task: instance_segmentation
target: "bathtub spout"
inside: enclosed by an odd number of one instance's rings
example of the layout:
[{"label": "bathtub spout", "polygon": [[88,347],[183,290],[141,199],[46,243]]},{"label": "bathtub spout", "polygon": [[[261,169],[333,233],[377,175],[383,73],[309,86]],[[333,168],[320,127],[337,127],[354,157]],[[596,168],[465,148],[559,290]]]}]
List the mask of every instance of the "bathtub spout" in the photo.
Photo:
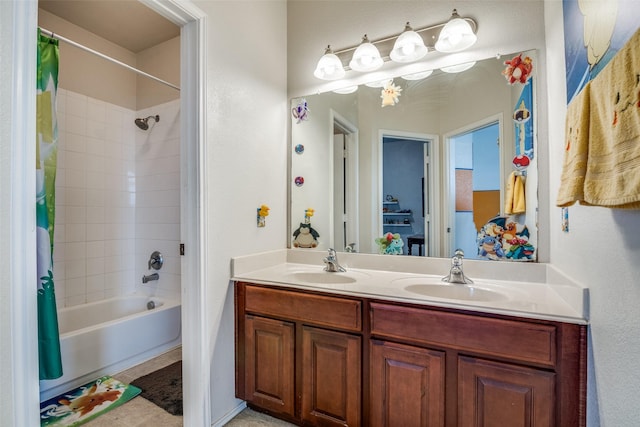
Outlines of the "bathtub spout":
[{"label": "bathtub spout", "polygon": [[142,283],[146,283],[150,281],[158,280],[159,279],[159,275],[158,273],[154,273],[150,275],[143,275],[142,279]]}]

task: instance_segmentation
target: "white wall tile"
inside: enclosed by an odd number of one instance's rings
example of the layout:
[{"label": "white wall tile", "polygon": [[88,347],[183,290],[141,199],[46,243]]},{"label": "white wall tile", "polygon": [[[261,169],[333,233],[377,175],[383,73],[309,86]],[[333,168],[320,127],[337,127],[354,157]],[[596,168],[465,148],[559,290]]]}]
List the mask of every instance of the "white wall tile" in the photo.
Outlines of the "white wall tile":
[{"label": "white wall tile", "polygon": [[[146,274],[148,257],[154,249],[166,253],[161,284],[155,284],[155,292],[180,296],[180,259],[178,252],[180,221],[180,180],[179,101],[171,102],[143,112],[137,112],[64,90],[58,95],[59,140],[58,168],[56,184],[56,217],[54,258],[59,306],[76,305],[133,292],[141,283],[142,274]],[[161,114],[161,121],[146,132],[139,130],[134,124],[135,117],[156,114]]]}]

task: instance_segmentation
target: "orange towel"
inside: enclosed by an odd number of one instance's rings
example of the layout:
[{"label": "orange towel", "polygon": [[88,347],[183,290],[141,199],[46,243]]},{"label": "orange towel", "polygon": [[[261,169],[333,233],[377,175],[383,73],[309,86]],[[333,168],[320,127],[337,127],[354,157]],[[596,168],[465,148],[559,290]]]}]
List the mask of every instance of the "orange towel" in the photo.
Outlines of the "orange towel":
[{"label": "orange towel", "polygon": [[584,185],[584,204],[627,209],[640,209],[640,30],[638,30],[595,79],[591,82],[589,140],[587,168]]},{"label": "orange towel", "polygon": [[559,191],[556,203],[558,207],[565,207],[573,205],[577,201],[583,202],[584,198],[584,183],[587,167],[587,160],[589,152],[590,92],[590,81],[572,101],[568,106],[565,124],[565,150]]}]

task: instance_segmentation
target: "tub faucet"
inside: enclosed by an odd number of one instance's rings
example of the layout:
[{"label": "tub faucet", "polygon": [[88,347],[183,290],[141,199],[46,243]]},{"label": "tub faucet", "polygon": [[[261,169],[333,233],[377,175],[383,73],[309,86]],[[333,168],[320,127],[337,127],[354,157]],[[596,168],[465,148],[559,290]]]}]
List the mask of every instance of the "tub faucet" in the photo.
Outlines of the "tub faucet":
[{"label": "tub faucet", "polygon": [[459,284],[464,284],[473,283],[473,281],[467,277],[465,275],[462,268],[464,253],[461,249],[456,249],[453,256],[451,260],[451,267],[450,271],[448,275],[442,278],[442,281],[450,283]]},{"label": "tub faucet", "polygon": [[346,272],[346,269],[339,265],[336,252],[332,247],[328,251],[328,256],[323,259],[323,261],[326,265],[323,271],[332,272]]},{"label": "tub faucet", "polygon": [[143,275],[142,279],[142,283],[147,283],[150,281],[160,280],[159,279],[159,275],[158,273],[154,273],[150,275]]}]

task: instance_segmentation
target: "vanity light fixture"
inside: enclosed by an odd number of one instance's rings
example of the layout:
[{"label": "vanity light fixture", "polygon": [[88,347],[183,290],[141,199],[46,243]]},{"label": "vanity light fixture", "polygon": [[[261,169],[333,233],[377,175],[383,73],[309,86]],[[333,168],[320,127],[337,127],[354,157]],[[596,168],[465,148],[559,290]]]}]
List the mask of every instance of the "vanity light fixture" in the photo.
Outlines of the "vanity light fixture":
[{"label": "vanity light fixture", "polygon": [[476,34],[477,26],[476,22],[471,18],[459,16],[455,8],[449,21],[413,30],[408,21],[402,33],[383,38],[370,42],[366,33],[360,45],[348,47],[334,52],[328,47],[319,62],[314,72],[314,76],[323,80],[334,80],[342,78],[347,70],[353,70],[361,72],[370,72],[378,69],[388,60],[399,63],[406,63],[418,61],[424,57],[428,52],[435,50],[446,53],[453,52],[458,52],[472,46],[477,40]]},{"label": "vanity light fixture", "polygon": [[447,53],[458,52],[468,48],[477,42],[477,37],[470,24],[459,16],[456,9],[453,9],[452,15],[449,21],[443,27],[434,46],[437,51]]},{"label": "vanity light fixture", "polygon": [[345,73],[341,60],[332,52],[330,45],[328,45],[324,54],[319,61],[314,72],[314,76],[323,80],[335,80],[344,77]]},{"label": "vanity light fixture", "polygon": [[411,28],[410,23],[407,22],[403,33],[398,36],[390,53],[390,59],[395,62],[402,63],[414,62],[422,58],[427,54],[428,50],[421,36]]},{"label": "vanity light fixture", "polygon": [[420,80],[430,76],[433,72],[433,70],[426,70],[428,71],[419,72],[401,76],[402,79],[411,81]]},{"label": "vanity light fixture", "polygon": [[383,60],[376,46],[370,42],[366,34],[363,37],[362,42],[356,49],[350,62],[349,63],[349,67],[355,71],[366,72],[377,70],[379,68],[383,65]]},{"label": "vanity light fixture", "polygon": [[476,63],[476,61],[472,61],[474,62],[469,62],[441,68],[440,70],[447,73],[459,73],[467,70],[473,67]]}]

